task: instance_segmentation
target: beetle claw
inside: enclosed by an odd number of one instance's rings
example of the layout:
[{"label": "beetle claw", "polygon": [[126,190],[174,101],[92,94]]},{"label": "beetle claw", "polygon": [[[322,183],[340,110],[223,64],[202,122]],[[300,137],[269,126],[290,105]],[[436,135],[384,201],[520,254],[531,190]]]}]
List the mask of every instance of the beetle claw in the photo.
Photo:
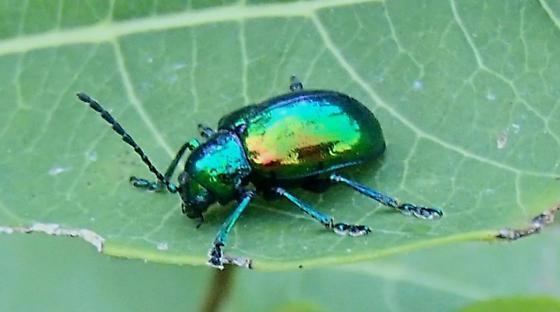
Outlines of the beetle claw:
[{"label": "beetle claw", "polygon": [[[129,181],[134,187],[144,189],[153,192],[161,192],[165,191],[165,185],[159,181],[151,181],[143,178],[139,178],[134,176],[129,177]],[[170,191],[173,192],[174,188],[171,188]]]},{"label": "beetle claw", "polygon": [[336,223],[332,228],[332,229],[336,234],[341,235],[346,235],[354,237],[366,235],[371,232],[371,230],[368,226],[362,225],[356,225],[341,223]]},{"label": "beetle claw", "polygon": [[304,88],[302,82],[294,75],[293,74],[290,78],[290,84],[289,88],[291,92],[301,91]]},{"label": "beetle claw", "polygon": [[399,206],[398,209],[404,214],[408,215],[412,215],[418,218],[432,220],[441,218],[443,215],[443,211],[439,209],[419,206],[411,204],[406,203]]},{"label": "beetle claw", "polygon": [[210,250],[209,254],[210,258],[208,261],[208,265],[217,268],[221,270],[224,269],[223,263],[224,264],[223,258],[223,254],[221,248],[224,245],[218,244],[214,244],[213,248]]}]

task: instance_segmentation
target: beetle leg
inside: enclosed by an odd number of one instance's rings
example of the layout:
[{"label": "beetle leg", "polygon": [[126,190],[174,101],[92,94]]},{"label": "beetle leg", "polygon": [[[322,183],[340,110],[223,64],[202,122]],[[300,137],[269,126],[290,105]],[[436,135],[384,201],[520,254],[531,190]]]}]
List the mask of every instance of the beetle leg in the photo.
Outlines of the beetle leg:
[{"label": "beetle leg", "polygon": [[291,92],[293,92],[300,91],[304,89],[302,82],[294,75],[293,74],[290,78],[290,84],[289,88]]},{"label": "beetle leg", "polygon": [[203,124],[198,124],[198,129],[201,136],[205,139],[209,139],[215,132],[212,128]]},{"label": "beetle leg", "polygon": [[252,199],[255,195],[254,191],[249,190],[243,192],[238,201],[238,204],[234,211],[222,225],[213,243],[213,245],[209,252],[209,256],[210,258],[208,262],[209,265],[223,270],[223,264],[232,262],[227,259],[232,259],[223,256],[222,247],[224,247],[229,233],[245,209],[249,204]]},{"label": "beetle leg", "polygon": [[363,225],[357,225],[342,223],[334,223],[333,217],[329,216],[318,211],[310,205],[302,201],[285,190],[279,187],[272,188],[272,190],[279,195],[287,199],[299,208],[304,212],[322,224],[328,229],[333,231],[337,234],[342,235],[357,236],[361,236],[367,234],[372,231],[367,226]]},{"label": "beetle leg", "polygon": [[439,209],[414,205],[409,203],[401,203],[397,200],[359,183],[348,179],[338,174],[335,173],[330,175],[330,180],[334,182],[341,183],[348,186],[362,194],[371,198],[379,202],[384,205],[394,208],[406,215],[411,215],[423,219],[437,219],[443,216],[443,211]]},{"label": "beetle leg", "polygon": [[[181,146],[175,157],[165,172],[164,177],[167,181],[171,178],[182,156],[183,156],[187,149],[192,151],[195,148],[200,144],[196,139],[187,142]],[[134,187],[146,189],[151,191],[160,192],[165,190],[163,183],[159,181],[152,181],[142,178],[131,176],[129,180]],[[170,183],[173,188],[168,188],[171,193],[177,193],[177,187]]]}]

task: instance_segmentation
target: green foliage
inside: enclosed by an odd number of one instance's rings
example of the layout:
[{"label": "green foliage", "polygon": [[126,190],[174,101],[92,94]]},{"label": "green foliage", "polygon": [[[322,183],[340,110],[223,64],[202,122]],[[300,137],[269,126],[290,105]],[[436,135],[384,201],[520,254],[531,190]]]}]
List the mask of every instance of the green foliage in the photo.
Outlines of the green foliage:
[{"label": "green foliage", "polygon": [[297,74],[308,88],[338,89],[361,100],[378,115],[388,143],[387,155],[375,166],[352,176],[380,190],[415,203],[442,207],[447,215],[440,221],[430,222],[400,216],[347,189],[335,188],[323,195],[299,193],[304,199],[341,221],[368,224],[373,230],[371,237],[355,239],[332,235],[285,203],[258,201],[239,221],[226,252],[253,258],[256,268],[274,270],[351,262],[433,245],[464,240],[488,239],[502,227],[524,225],[535,215],[557,203],[560,169],[560,57],[560,8],[551,1],[439,2],[379,1],[314,1],[235,5],[228,1],[191,1],[187,7],[177,2],[142,1],[138,3],[91,1],[79,6],[70,0],[52,6],[5,0],[0,3],[0,150],[0,226],[28,226],[35,223],[55,223],[65,228],[88,228],[105,239],[104,253],[176,264],[202,264],[218,227],[230,210],[213,207],[201,229],[180,215],[179,202],[176,196],[144,193],[128,186],[129,175],[150,176],[135,154],[91,111],[75,99],[75,91],[86,91],[106,105],[162,170],[169,163],[177,148],[195,134],[198,121],[215,125],[220,116],[236,108],[286,91],[290,74]]},{"label": "green foliage", "polygon": [[548,297],[513,297],[511,298],[502,298],[490,300],[474,304],[460,311],[463,312],[473,312],[496,311],[523,312],[521,311],[549,312],[560,311],[560,300]]}]

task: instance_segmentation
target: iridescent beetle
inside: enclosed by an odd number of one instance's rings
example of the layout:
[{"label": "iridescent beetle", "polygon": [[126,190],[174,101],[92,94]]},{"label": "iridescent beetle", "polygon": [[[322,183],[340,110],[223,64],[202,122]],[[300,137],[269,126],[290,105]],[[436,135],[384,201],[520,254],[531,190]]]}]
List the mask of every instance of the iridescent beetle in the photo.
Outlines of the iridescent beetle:
[{"label": "iridescent beetle", "polygon": [[[133,148],[157,179],[153,181],[135,177],[129,179],[135,187],[156,191],[167,191],[180,194],[182,201],[182,212],[190,218],[199,218],[198,227],[203,221],[203,214],[210,205],[217,202],[224,205],[233,200],[237,200],[237,206],[218,232],[209,253],[209,265],[219,268],[233,261],[223,255],[222,249],[233,226],[257,193],[284,198],[334,232],[341,235],[360,236],[371,232],[368,226],[334,222],[333,217],[320,212],[287,191],[286,187],[298,187],[317,192],[323,192],[332,184],[341,183],[383,204],[406,214],[426,219],[436,219],[443,215],[442,210],[404,203],[344,177],[338,173],[343,168],[362,164],[379,157],[385,151],[385,143],[378,120],[362,103],[342,93],[325,90],[304,90],[301,82],[292,76],[289,93],[269,99],[259,104],[244,107],[221,118],[216,131],[206,126],[199,125],[200,134],[206,141],[201,144],[195,138],[182,146],[164,174],[160,173],[133,139],[110,114],[96,101],[84,93],[77,93],[78,98],[100,114],[122,138],[128,144]],[[191,151],[184,168],[178,178],[178,186],[169,181],[180,160],[187,149]]]}]

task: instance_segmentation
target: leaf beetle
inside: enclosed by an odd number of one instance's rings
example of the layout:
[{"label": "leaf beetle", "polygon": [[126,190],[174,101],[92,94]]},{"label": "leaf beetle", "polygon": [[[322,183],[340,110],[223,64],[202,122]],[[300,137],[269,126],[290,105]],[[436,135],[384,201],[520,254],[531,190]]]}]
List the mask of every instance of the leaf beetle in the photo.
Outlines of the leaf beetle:
[{"label": "leaf beetle", "polygon": [[[371,232],[368,226],[334,222],[334,218],[319,211],[290,193],[285,188],[298,187],[322,193],[332,184],[343,184],[366,196],[406,214],[425,219],[439,219],[444,213],[439,209],[419,206],[402,202],[343,176],[338,172],[343,168],[360,165],[377,158],[384,152],[386,147],[381,127],[373,113],[357,100],[342,93],[326,90],[305,90],[301,82],[292,75],[288,93],[271,98],[255,105],[246,106],[222,117],[216,130],[199,124],[199,132],[206,142],[200,143],[196,138],[183,144],[164,174],[157,170],[141,148],[116,120],[95,100],[81,91],[77,96],[99,114],[125,142],[133,148],[157,179],[153,181],[132,176],[130,180],[133,186],[154,191],[166,191],[179,194],[182,201],[182,212],[190,218],[199,219],[198,227],[203,221],[203,215],[210,205],[217,203],[224,205],[235,200],[237,205],[220,229],[209,252],[208,265],[222,269],[224,264],[235,263],[234,258],[224,256],[223,251],[229,233],[245,209],[257,194],[284,198],[330,230],[340,235],[361,236]],[[191,151],[178,178],[178,185],[173,184],[170,180],[180,160],[187,150]]]}]

